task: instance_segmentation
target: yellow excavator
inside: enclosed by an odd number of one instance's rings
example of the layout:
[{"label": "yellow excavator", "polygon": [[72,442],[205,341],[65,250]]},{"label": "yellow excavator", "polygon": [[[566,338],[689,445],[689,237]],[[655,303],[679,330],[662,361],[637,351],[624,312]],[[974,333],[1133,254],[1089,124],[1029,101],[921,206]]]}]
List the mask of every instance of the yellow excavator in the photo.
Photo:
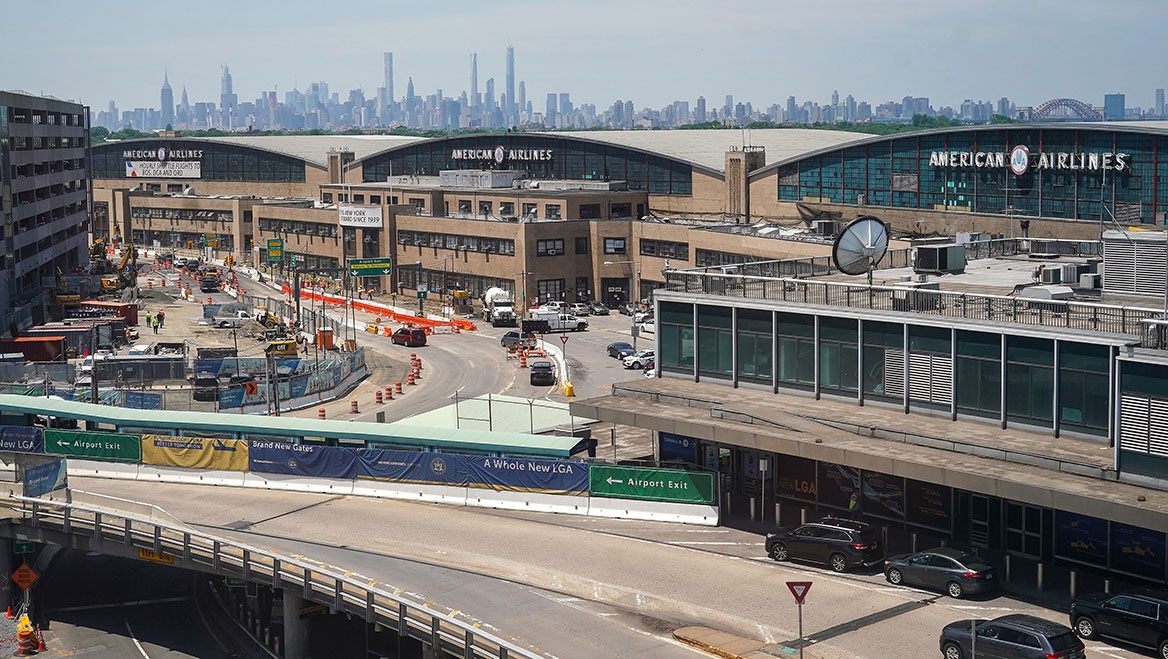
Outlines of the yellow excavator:
[{"label": "yellow excavator", "polygon": [[71,307],[79,306],[81,295],[69,292],[67,281],[62,270],[58,267],[56,270],[56,279],[57,283],[56,287],[53,291],[53,299],[55,304]]},{"label": "yellow excavator", "polygon": [[104,292],[114,292],[135,286],[137,279],[136,248],[131,244],[127,244],[123,256],[115,270],[115,276],[101,277],[101,287]]}]

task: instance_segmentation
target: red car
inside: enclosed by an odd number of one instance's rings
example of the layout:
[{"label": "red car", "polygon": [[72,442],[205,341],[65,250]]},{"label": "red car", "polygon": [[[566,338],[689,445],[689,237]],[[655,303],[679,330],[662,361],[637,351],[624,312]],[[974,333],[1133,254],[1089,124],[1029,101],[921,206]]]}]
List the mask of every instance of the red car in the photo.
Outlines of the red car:
[{"label": "red car", "polygon": [[426,345],[426,335],[423,329],[410,327],[402,327],[392,332],[391,339],[393,343],[403,345],[407,347],[418,347]]}]

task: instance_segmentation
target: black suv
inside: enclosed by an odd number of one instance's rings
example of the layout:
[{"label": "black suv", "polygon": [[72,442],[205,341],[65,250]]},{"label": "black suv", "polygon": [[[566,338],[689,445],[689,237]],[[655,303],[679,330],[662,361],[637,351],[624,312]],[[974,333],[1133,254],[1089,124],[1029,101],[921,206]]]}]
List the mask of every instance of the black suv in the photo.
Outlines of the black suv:
[{"label": "black suv", "polygon": [[1116,595],[1101,593],[1080,596],[1072,602],[1070,616],[1071,627],[1083,638],[1092,639],[1102,636],[1142,646],[1156,649],[1160,658],[1168,659],[1168,591],[1139,588]]},{"label": "black suv", "polygon": [[951,623],[944,627],[939,639],[940,650],[945,659],[962,659],[972,655],[971,626],[976,626],[976,656],[1006,659],[1085,659],[1086,655],[1084,644],[1064,625],[1031,615],[1011,614],[991,620],[962,620]]},{"label": "black suv", "polygon": [[844,572],[857,566],[872,566],[883,562],[884,552],[878,541],[877,533],[872,526],[864,522],[828,517],[818,522],[780,529],[776,532],[767,535],[765,545],[768,556],[777,561],[796,559],[824,563],[837,572]]}]

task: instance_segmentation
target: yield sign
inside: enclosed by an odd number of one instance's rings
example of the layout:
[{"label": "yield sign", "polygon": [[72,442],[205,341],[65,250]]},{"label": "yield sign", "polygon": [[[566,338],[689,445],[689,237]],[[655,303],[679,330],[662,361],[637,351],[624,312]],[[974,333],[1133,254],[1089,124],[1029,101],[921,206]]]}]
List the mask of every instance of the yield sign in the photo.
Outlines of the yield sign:
[{"label": "yield sign", "polygon": [[793,595],[796,601],[799,605],[803,604],[805,597],[813,582],[805,581],[798,582],[790,581],[785,583]]}]

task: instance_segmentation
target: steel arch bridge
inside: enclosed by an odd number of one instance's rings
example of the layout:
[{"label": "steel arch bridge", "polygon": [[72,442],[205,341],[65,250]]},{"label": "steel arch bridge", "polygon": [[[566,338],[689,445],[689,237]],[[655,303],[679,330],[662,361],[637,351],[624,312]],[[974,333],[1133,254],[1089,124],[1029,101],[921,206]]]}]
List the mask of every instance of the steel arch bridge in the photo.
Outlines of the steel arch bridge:
[{"label": "steel arch bridge", "polygon": [[[1066,119],[1092,121],[1101,121],[1104,117],[1089,105],[1080,100],[1069,98],[1059,98],[1046,101],[1034,108],[1032,120],[1051,120]],[[1068,114],[1073,116],[1066,116],[1062,113]]]}]

